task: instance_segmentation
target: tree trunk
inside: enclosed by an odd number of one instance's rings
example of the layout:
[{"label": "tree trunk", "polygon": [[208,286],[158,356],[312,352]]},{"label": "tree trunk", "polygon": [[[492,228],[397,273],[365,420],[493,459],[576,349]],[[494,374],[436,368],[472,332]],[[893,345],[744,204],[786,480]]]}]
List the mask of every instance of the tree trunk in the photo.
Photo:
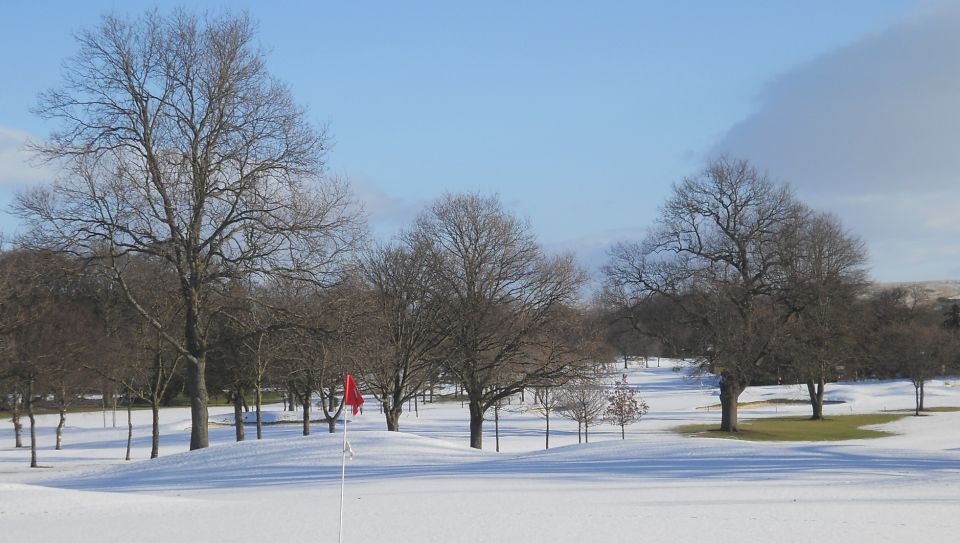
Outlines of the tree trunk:
[{"label": "tree trunk", "polygon": [[154,396],[151,400],[152,422],[151,451],[150,459],[158,458],[159,454],[160,433],[159,420],[159,398]]},{"label": "tree trunk", "polygon": [[190,450],[209,447],[208,428],[208,394],[205,382],[205,358],[194,355],[187,359],[187,382],[191,403],[191,433]]},{"label": "tree trunk", "polygon": [[545,448],[549,450],[550,423],[550,419],[549,416],[550,412],[549,410],[545,410],[546,425],[545,442]]},{"label": "tree trunk", "polygon": [[12,421],[15,433],[15,448],[23,448],[22,437],[22,430],[21,413],[23,405],[23,398],[21,394],[17,392],[14,393],[12,408]]},{"label": "tree trunk", "polygon": [[62,439],[63,431],[65,426],[66,414],[66,406],[62,403],[58,406],[59,416],[59,421],[56,429],[55,438],[55,450],[62,450]]},{"label": "tree trunk", "polygon": [[385,410],[385,415],[387,427],[387,431],[399,432],[399,419],[403,410],[396,408],[395,409]]},{"label": "tree trunk", "polygon": [[235,390],[233,397],[235,425],[235,436],[237,442],[244,441],[245,437],[244,417],[243,410],[243,400],[242,396],[238,390]]},{"label": "tree trunk", "polygon": [[[336,432],[336,428],[337,422],[342,414],[344,417],[343,424],[346,424],[346,416],[344,412],[344,408],[345,404],[341,401],[337,404],[334,388],[326,389],[321,388],[320,391],[321,396],[320,405],[322,409],[328,425],[328,432],[332,434]],[[336,405],[336,410],[333,409]]]},{"label": "tree trunk", "polygon": [[499,406],[494,406],[495,418],[495,448],[496,452],[500,452],[499,433]]},{"label": "tree trunk", "polygon": [[469,403],[470,421],[470,447],[477,449],[482,449],[482,433],[484,418],[484,413],[480,401],[471,399]]},{"label": "tree trunk", "polygon": [[256,431],[257,437],[258,440],[262,439],[262,386],[258,383],[256,387],[255,396]]},{"label": "tree trunk", "polygon": [[812,410],[811,420],[823,420],[823,407],[824,385],[823,381],[821,380],[816,384],[812,378],[807,380],[807,388]]},{"label": "tree trunk", "polygon": [[31,380],[28,385],[26,401],[27,412],[30,423],[31,453],[31,461],[30,468],[38,468],[37,457],[37,448],[36,427],[35,416],[33,408],[33,383]]},{"label": "tree trunk", "polygon": [[128,432],[127,439],[125,460],[127,461],[131,460],[131,455],[133,435],[132,412],[132,400],[128,395],[127,402],[127,426]]},{"label": "tree trunk", "polygon": [[22,428],[21,415],[18,408],[18,410],[14,412],[12,418],[12,422],[14,426],[15,434],[15,448],[23,448],[22,437]]},{"label": "tree trunk", "polygon": [[310,419],[311,399],[311,393],[307,391],[304,395],[302,399],[303,417],[302,416],[303,434],[305,436],[309,436],[311,431]]},{"label": "tree trunk", "polygon": [[588,421],[584,421],[584,441],[585,443],[589,443],[589,423]]},{"label": "tree trunk", "polygon": [[738,399],[744,388],[741,384],[733,379],[721,377],[720,384],[720,396],[722,417],[720,430],[724,432],[738,432]]},{"label": "tree trunk", "polygon": [[583,443],[582,436],[582,422],[578,420],[578,444],[582,444]]},{"label": "tree trunk", "polygon": [[621,424],[621,436],[622,440],[625,440],[625,425],[623,424]]},{"label": "tree trunk", "polygon": [[915,416],[920,416],[920,385],[915,382]]},{"label": "tree trunk", "polygon": [[919,408],[920,412],[925,410],[924,405],[924,389],[925,381],[921,381],[920,385]]}]

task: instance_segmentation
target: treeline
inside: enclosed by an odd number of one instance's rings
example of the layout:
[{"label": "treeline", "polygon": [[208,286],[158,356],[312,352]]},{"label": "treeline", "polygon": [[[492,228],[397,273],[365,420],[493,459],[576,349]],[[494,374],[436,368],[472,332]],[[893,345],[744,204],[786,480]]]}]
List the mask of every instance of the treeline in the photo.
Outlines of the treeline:
[{"label": "treeline", "polygon": [[807,384],[814,419],[821,419],[825,384],[833,380],[869,377],[909,377],[916,387],[916,411],[923,409],[923,385],[928,378],[957,368],[960,309],[955,303],[935,304],[917,288],[870,289],[866,277],[866,254],[862,242],[844,229],[837,216],[815,212],[799,201],[789,187],[772,181],[746,161],[720,158],[697,175],[677,183],[645,240],[616,244],[603,271],[606,283],[601,299],[611,317],[609,339],[623,355],[659,352],[695,360],[698,370],[718,374],[722,412],[721,430],[737,431],[737,400],[747,385],[797,382]]},{"label": "treeline", "polygon": [[66,63],[61,86],[42,94],[36,110],[58,128],[32,151],[61,170],[57,180],[20,194],[14,206],[25,231],[1,256],[0,397],[13,416],[19,445],[22,413],[32,421],[37,399],[51,400],[63,414],[78,397],[147,402],[154,410],[154,456],[159,453],[157,410],[172,394],[186,393],[191,409],[191,449],[207,447],[209,390],[227,396],[235,406],[237,439],[243,439],[242,407],[252,401],[258,414],[263,391],[279,392],[302,407],[306,434],[315,396],[332,432],[341,407],[336,399],[345,372],[357,374],[365,391],[381,400],[388,429],[397,430],[404,402],[441,385],[456,386],[469,408],[470,445],[480,448],[485,414],[511,395],[586,380],[611,359],[611,344],[624,355],[654,352],[683,357],[720,376],[723,430],[736,431],[737,399],[747,385],[777,378],[807,382],[816,416],[821,416],[824,384],[838,377],[909,375],[918,383],[918,410],[925,378],[953,362],[957,311],[945,318],[909,291],[868,293],[863,244],[844,230],[837,218],[811,211],[786,187],[770,181],[745,161],[719,159],[698,175],[677,183],[648,238],[613,247],[595,303],[581,301],[590,279],[570,255],[549,255],[538,243],[529,224],[507,211],[497,198],[468,193],[442,196],[390,243],[371,244],[362,212],[345,182],[326,172],[327,134],[309,122],[286,85],[269,74],[251,22],[245,15],[150,12],[137,20],[105,16],[98,27],[78,33],[78,53]]},{"label": "treeline", "polygon": [[[37,400],[52,401],[61,412],[61,428],[68,406],[82,398],[120,396],[129,407],[134,401],[148,404],[153,411],[153,458],[159,453],[158,410],[171,395],[182,392],[207,406],[209,389],[229,399],[234,405],[237,439],[244,439],[243,406],[254,404],[258,439],[262,434],[261,399],[264,391],[279,392],[302,408],[303,434],[310,434],[311,409],[318,405],[332,433],[343,408],[339,398],[345,373],[356,374],[364,391],[380,400],[388,430],[398,430],[403,406],[417,396],[449,384],[461,391],[470,412],[471,445],[480,449],[485,412],[526,388],[552,386],[597,375],[609,352],[603,340],[602,318],[577,301],[586,277],[569,256],[547,256],[534,239],[527,224],[508,213],[496,198],[470,194],[445,196],[426,210],[408,232],[391,242],[359,250],[344,262],[336,280],[325,284],[293,280],[281,274],[221,279],[205,292],[195,310],[201,322],[198,339],[203,344],[204,389],[191,388],[184,329],[193,326],[177,274],[166,259],[141,254],[113,257],[108,267],[94,255],[72,255],[22,247],[5,251],[0,259],[3,276],[3,347],[0,371],[3,398],[13,417],[19,447],[22,413],[32,420]],[[122,272],[122,286],[114,275]]]}]

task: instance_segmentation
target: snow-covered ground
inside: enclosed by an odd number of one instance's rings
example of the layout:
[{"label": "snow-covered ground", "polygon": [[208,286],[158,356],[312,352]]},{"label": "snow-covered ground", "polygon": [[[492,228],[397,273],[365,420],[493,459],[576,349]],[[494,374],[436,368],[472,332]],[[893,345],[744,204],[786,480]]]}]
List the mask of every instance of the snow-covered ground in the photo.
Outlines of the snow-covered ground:
[{"label": "snow-covered ground", "polygon": [[[364,414],[348,425],[355,457],[347,466],[345,541],[675,541],[960,541],[960,411],[906,418],[885,427],[898,435],[879,439],[836,443],[756,443],[683,437],[668,431],[677,424],[718,421],[720,412],[701,408],[718,403],[710,380],[688,379],[664,360],[661,367],[627,371],[652,410],[621,442],[618,428],[605,425],[590,429],[590,444],[577,444],[576,423],[551,417],[551,450],[543,450],[543,419],[514,402],[500,411],[500,453],[495,453],[493,420],[485,425],[484,452],[468,449],[467,412],[458,402],[427,404],[401,418],[401,434],[384,432],[384,421],[369,397]],[[185,408],[162,411],[161,459],[149,460],[149,411],[135,411],[135,461],[124,462],[125,413],[118,411],[116,429],[110,413],[69,414],[63,451],[52,450],[56,416],[39,416],[42,469],[28,469],[29,449],[13,449],[12,425],[5,420],[0,427],[0,541],[252,541],[337,541],[341,434],[327,435],[325,424],[314,424],[314,436],[302,437],[297,423],[265,426],[265,440],[233,443],[233,427],[211,426],[211,448],[187,453],[189,414]],[[826,415],[911,409],[914,390],[906,381],[828,385]],[[960,382],[947,379],[927,384],[927,406],[960,406]],[[795,385],[749,388],[740,400],[805,399],[805,390]],[[807,405],[778,405],[740,410],[742,418],[808,413]],[[278,422],[291,417],[274,404],[267,419]],[[213,408],[211,420],[230,419],[231,408]]]}]

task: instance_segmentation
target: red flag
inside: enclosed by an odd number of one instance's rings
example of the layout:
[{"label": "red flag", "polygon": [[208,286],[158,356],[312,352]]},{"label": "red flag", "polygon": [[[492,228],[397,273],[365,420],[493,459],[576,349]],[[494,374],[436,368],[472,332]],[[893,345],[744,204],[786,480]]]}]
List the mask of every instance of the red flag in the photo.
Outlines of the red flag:
[{"label": "red flag", "polygon": [[363,404],[364,400],[354,379],[350,374],[347,374],[345,380],[345,389],[344,404],[353,406],[353,415],[356,416],[358,414],[360,406]]}]

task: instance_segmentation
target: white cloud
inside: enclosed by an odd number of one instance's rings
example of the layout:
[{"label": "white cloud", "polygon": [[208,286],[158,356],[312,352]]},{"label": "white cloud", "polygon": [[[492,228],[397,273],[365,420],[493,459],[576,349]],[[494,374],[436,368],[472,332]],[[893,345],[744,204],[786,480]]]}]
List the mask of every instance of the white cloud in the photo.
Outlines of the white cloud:
[{"label": "white cloud", "polygon": [[375,233],[384,238],[388,238],[396,234],[402,229],[410,226],[420,211],[426,206],[427,202],[406,199],[390,194],[383,189],[368,176],[362,173],[348,175],[354,193],[363,205]]},{"label": "white cloud", "polygon": [[38,163],[32,153],[24,147],[31,137],[29,133],[20,129],[10,127],[0,126],[0,187],[18,187],[50,180],[53,176],[50,168]]}]

